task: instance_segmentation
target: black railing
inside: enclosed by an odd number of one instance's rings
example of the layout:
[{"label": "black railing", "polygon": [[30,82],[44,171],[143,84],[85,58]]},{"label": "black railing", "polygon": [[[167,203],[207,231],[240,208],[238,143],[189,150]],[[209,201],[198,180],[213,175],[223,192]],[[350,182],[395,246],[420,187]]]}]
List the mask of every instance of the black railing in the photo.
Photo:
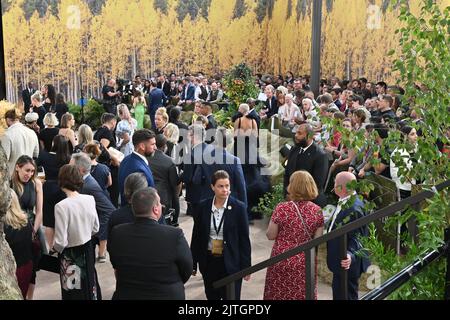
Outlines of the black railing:
[{"label": "black railing", "polygon": [[392,277],[380,286],[363,296],[360,300],[380,300],[384,299],[411,279],[422,271],[429,265],[444,255],[448,254],[449,251],[450,239],[449,240],[450,229],[447,229],[446,232],[445,243],[435,250],[428,252],[425,256],[406,267],[401,271],[397,274]]},{"label": "black railing", "polygon": [[[257,272],[296,255],[305,252],[306,258],[306,299],[310,300],[314,299],[314,274],[315,248],[329,241],[340,237],[340,250],[342,259],[346,259],[347,251],[347,233],[378,220],[395,214],[410,206],[432,197],[437,193],[450,186],[450,180],[448,180],[428,190],[423,191],[409,198],[402,200],[391,205],[343,226],[318,238],[312,240],[297,247],[284,252],[276,256],[217,281],[213,285],[216,289],[227,285],[227,300],[235,300],[234,290],[230,290],[230,286],[234,286],[234,282],[241,279],[246,276]],[[342,268],[341,273],[342,284],[346,284],[341,286],[341,296],[344,300],[348,298],[347,285],[347,271]]]}]

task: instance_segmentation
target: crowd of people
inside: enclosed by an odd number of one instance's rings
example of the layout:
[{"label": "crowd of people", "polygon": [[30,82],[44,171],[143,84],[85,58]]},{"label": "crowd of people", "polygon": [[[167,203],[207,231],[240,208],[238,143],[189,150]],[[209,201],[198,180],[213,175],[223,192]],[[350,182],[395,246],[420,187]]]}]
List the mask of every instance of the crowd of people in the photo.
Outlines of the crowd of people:
[{"label": "crowd of people", "polygon": [[[5,220],[5,233],[16,260],[18,282],[24,298],[32,299],[42,255],[57,256],[60,273],[62,298],[95,300],[103,298],[94,263],[106,263],[108,254],[116,275],[117,286],[113,299],[185,299],[184,283],[199,270],[203,277],[207,299],[225,299],[225,288],[215,289],[212,283],[251,265],[251,241],[248,226],[262,215],[253,210],[263,195],[270,191],[270,178],[260,173],[264,164],[259,155],[259,134],[263,121],[276,120],[291,133],[294,141],[286,161],[283,185],[286,201],[275,207],[267,231],[267,238],[274,241],[272,257],[365,215],[363,203],[358,200],[345,207],[355,193],[347,186],[369,174],[383,175],[396,183],[402,198],[410,197],[413,181],[403,181],[396,156],[387,161],[378,148],[368,146],[356,151],[344,144],[346,138],[361,131],[368,135],[375,131],[378,145],[394,130],[399,130],[412,148],[391,150],[410,166],[420,133],[412,125],[421,123],[420,113],[402,101],[402,88],[387,86],[385,82],[371,83],[363,78],[351,81],[341,81],[334,77],[321,83],[320,96],[316,97],[309,87],[307,77],[295,78],[290,72],[287,77],[257,77],[260,95],[242,104],[232,119],[234,129],[221,128],[214,118],[215,111],[226,106],[226,91],[217,80],[210,81],[204,75],[179,77],[172,73],[168,80],[161,74],[147,81],[137,76],[132,87],[132,100],[123,101],[123,91],[111,79],[103,90],[104,112],[100,128],[92,128],[85,124],[76,124],[74,116],[69,113],[62,94],[56,94],[53,85],[45,85],[41,91],[35,91],[30,83],[23,92],[24,116],[14,109],[5,113],[8,128],[0,140],[7,157],[13,201]],[[349,270],[349,297],[358,299],[358,279],[371,262],[361,254],[360,236],[367,236],[367,228],[363,227],[348,236],[348,256],[343,261],[338,254],[338,243],[328,242],[327,264],[333,275],[333,297],[340,300],[340,268]],[[264,299],[305,299],[305,256],[299,254],[268,269],[264,294]],[[179,225],[180,196],[187,202],[187,214],[195,220],[190,248]],[[331,188],[338,198],[334,212],[326,218],[322,209],[329,204]],[[181,114],[193,103],[195,112],[189,124],[181,122]],[[152,130],[143,128],[145,113],[151,117]],[[234,292],[239,299],[242,282],[237,280]],[[325,119],[334,119],[337,126],[332,128]],[[449,146],[440,145],[441,152],[448,152]],[[375,166],[373,158],[381,159]]]}]

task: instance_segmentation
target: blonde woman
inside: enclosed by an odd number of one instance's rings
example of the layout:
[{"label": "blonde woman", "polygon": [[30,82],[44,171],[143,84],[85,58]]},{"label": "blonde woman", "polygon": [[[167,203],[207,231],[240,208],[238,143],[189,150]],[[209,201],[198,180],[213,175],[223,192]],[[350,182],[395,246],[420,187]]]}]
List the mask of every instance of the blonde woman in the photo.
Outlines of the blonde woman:
[{"label": "blonde woman", "polygon": [[39,117],[37,121],[37,123],[41,130],[44,129],[44,125],[43,121],[44,117],[47,112],[47,111],[43,105],[41,93],[38,91],[31,96],[31,101],[32,105],[29,110],[29,113],[37,113]]},{"label": "blonde woman", "polygon": [[116,130],[116,135],[119,141],[119,145],[117,146],[118,150],[122,152],[125,157],[129,155],[134,151],[134,147],[132,141],[132,137],[134,133],[137,128],[137,121],[132,118],[128,108],[126,104],[121,104],[117,106],[118,115],[121,120],[117,125]]},{"label": "blonde woman", "polygon": [[72,128],[75,126],[75,120],[74,116],[70,113],[67,113],[62,116],[61,121],[60,129],[58,134],[63,136],[67,138],[70,142],[71,143],[70,150],[72,151],[77,144],[75,133]]},{"label": "blonde woman", "polygon": [[165,108],[160,108],[156,111],[155,120],[155,126],[156,124],[155,133],[156,135],[160,134],[164,134],[164,130],[169,122],[169,117],[167,113]]},{"label": "blonde woman", "polygon": [[15,191],[11,189],[12,198],[10,207],[6,213],[4,220],[4,230],[5,238],[9,245],[16,261],[16,275],[18,284],[24,299],[26,299],[29,286],[33,271],[32,246],[32,235],[33,229],[31,225],[28,221],[28,218],[21,208],[18,197]]},{"label": "blonde woman", "polygon": [[53,139],[59,132],[59,128],[56,127],[60,124],[55,114],[49,112],[45,116],[43,121],[45,126],[45,128],[44,129],[40,131],[39,138],[41,148],[48,152],[51,152]]},{"label": "blonde woman", "polygon": [[[40,228],[41,228],[43,216],[43,194],[42,183],[37,177],[37,168],[33,159],[28,156],[22,156],[17,160],[11,183],[13,189],[18,197],[21,208],[28,216],[29,221],[33,227],[33,235],[40,238],[45,245],[44,236]],[[33,298],[36,274],[40,253],[36,251],[33,256],[33,262],[34,264],[33,273],[27,293],[27,299],[32,300]],[[41,248],[45,251],[46,251],[46,248]]]},{"label": "blonde woman", "polygon": [[[78,140],[79,144],[74,148],[74,153],[78,153],[83,152],[84,149],[86,145],[90,144],[95,143],[94,139],[94,135],[91,128],[88,125],[84,124],[79,127],[78,132]],[[100,156],[97,159],[98,162],[106,165],[109,166],[111,162],[111,158],[108,152],[102,144],[99,144],[99,145],[101,152]]]},{"label": "blonde woman", "polygon": [[[318,190],[315,182],[312,176],[306,171],[297,171],[291,175],[288,190],[290,201],[279,204],[274,211],[266,233],[269,240],[275,240],[272,250],[271,257],[273,257],[298,246],[322,235],[323,231],[324,220],[321,208],[312,202],[318,195]],[[305,259],[304,252],[297,255],[268,268],[266,278],[264,294],[264,300],[305,300],[306,294],[305,280],[306,276]],[[315,286],[315,299],[317,299],[317,283]]]},{"label": "blonde woman", "polygon": [[180,135],[178,126],[172,123],[168,123],[164,131],[164,135],[167,139],[167,149],[166,154],[174,159],[175,157],[176,156],[172,154],[174,152],[175,148],[175,147],[178,143]]}]

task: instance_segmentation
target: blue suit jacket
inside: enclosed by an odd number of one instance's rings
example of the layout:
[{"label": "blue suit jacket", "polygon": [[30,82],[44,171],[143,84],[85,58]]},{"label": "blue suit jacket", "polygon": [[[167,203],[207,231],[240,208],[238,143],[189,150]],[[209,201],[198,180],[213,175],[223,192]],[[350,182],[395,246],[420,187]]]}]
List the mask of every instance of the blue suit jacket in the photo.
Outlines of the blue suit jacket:
[{"label": "blue suit jacket", "polygon": [[161,89],[155,88],[149,94],[147,101],[148,110],[149,114],[155,114],[156,110],[160,107],[163,107],[167,99],[166,95],[164,93]]},{"label": "blue suit jacket", "polygon": [[[356,252],[363,251],[358,237],[368,237],[368,231],[367,226],[364,226],[347,234],[347,251],[351,256],[352,262],[348,274],[349,278],[359,278],[361,273],[365,272],[370,265],[370,262],[367,256],[362,257]],[[360,218],[365,216],[363,203],[358,197],[351,207],[340,212],[336,218],[332,230],[335,230],[339,226],[352,222]],[[334,273],[339,273],[342,269],[340,265],[341,259],[339,252],[339,238],[337,238],[327,242],[327,264],[330,271]]]},{"label": "blue suit jacket", "polygon": [[196,88],[194,84],[190,83],[189,85],[188,83],[188,89],[186,95],[185,92],[185,87],[181,94],[181,100],[189,100],[194,101],[195,99],[195,94]]},{"label": "blue suit jacket", "polygon": [[100,229],[96,236],[101,240],[107,239],[108,224],[111,215],[116,209],[109,198],[104,192],[95,179],[89,174],[84,181],[81,193],[82,194],[90,195],[94,197],[96,205],[96,209],[99,219]]},{"label": "blue suit jacket", "polygon": [[[193,203],[198,203],[214,196],[211,186],[211,178],[214,173],[219,170],[224,170],[230,175],[231,195],[242,202],[247,206],[247,197],[245,180],[240,159],[234,156],[225,150],[220,148],[215,148],[214,146],[205,143],[196,146],[190,154],[186,155],[190,160],[190,164],[186,163],[183,167],[184,172],[182,178],[183,181],[186,185],[186,201]],[[212,164],[206,164],[204,159],[215,159]]]},{"label": "blue suit jacket", "polygon": [[[249,226],[245,204],[230,196],[224,214],[224,222],[223,226],[224,240],[224,257],[225,269],[228,274],[232,274],[246,268],[251,266],[251,247],[249,235]],[[202,202],[199,206],[194,223],[191,246],[194,270],[197,270],[197,263],[202,274],[207,273],[206,265],[211,222],[211,210],[213,198],[211,198]]]},{"label": "blue suit jacket", "polygon": [[121,198],[121,203],[123,207],[127,202],[124,195],[124,184],[126,179],[129,175],[133,173],[142,172],[146,177],[149,187],[155,187],[153,176],[149,166],[145,162],[143,159],[134,153],[133,153],[128,156],[124,158],[120,165],[119,170],[119,183]]}]

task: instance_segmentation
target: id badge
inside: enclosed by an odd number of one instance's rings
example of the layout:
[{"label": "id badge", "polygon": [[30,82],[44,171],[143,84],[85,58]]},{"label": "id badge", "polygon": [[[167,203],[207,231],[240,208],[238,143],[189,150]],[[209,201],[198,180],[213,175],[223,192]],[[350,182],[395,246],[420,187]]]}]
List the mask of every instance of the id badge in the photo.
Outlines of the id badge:
[{"label": "id badge", "polygon": [[222,255],[223,253],[223,240],[217,240],[213,239],[212,242],[212,254],[215,255]]}]

